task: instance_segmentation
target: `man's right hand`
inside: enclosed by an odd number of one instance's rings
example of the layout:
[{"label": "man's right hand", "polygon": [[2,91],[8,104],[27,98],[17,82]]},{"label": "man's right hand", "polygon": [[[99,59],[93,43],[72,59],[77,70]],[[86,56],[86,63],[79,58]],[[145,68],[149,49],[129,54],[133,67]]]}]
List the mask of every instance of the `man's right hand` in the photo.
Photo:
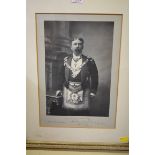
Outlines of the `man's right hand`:
[{"label": "man's right hand", "polygon": [[62,91],[61,90],[57,90],[56,93],[56,97],[61,96],[62,96]]}]

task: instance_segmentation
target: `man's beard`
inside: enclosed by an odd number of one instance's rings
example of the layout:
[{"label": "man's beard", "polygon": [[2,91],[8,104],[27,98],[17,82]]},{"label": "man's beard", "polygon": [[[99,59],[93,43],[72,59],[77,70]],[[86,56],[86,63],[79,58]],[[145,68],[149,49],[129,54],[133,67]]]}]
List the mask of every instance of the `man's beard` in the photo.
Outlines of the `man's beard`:
[{"label": "man's beard", "polygon": [[77,49],[75,49],[74,52],[74,54],[78,56],[79,55],[81,55],[82,51],[83,50]]}]

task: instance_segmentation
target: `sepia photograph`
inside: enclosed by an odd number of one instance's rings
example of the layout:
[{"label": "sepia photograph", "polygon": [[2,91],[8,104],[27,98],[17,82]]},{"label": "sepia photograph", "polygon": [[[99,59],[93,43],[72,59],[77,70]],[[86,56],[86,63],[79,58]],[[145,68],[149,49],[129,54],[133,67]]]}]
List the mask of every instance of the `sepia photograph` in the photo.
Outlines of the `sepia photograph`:
[{"label": "sepia photograph", "polygon": [[112,54],[113,34],[113,30],[114,22],[86,22],[76,21],[72,22],[60,21],[44,21],[45,31],[45,59],[46,67],[45,65],[46,73],[46,103],[47,115],[81,115],[102,116],[109,117],[109,105],[110,93],[111,73]]},{"label": "sepia photograph", "polygon": [[110,15],[68,14],[36,14],[37,39],[38,67],[39,90],[40,116],[41,125],[63,126],[96,127],[110,127],[114,128],[115,126],[117,101],[117,94],[119,67],[120,48],[121,36],[121,25],[122,15]]}]

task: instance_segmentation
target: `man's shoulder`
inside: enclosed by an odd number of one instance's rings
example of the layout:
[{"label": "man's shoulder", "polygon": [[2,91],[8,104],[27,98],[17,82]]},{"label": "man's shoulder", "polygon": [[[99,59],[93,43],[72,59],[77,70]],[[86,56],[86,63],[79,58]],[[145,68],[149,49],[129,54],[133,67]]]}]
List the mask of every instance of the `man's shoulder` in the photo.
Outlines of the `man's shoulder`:
[{"label": "man's shoulder", "polygon": [[65,57],[64,56],[64,61],[66,61],[73,56],[69,55]]},{"label": "man's shoulder", "polygon": [[89,56],[85,55],[82,56],[86,59],[87,59],[88,62],[93,63],[95,62],[93,58]]},{"label": "man's shoulder", "polygon": [[69,56],[64,57],[64,61],[65,61],[69,58],[68,57]]}]

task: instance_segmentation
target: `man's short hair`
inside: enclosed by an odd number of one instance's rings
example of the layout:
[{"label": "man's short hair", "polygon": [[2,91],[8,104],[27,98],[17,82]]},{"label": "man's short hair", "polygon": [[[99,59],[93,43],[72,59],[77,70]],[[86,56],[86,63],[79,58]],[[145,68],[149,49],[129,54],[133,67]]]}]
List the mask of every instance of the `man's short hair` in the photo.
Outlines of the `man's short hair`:
[{"label": "man's short hair", "polygon": [[71,42],[76,40],[80,40],[82,43],[83,45],[84,43],[84,39],[80,37],[76,37],[72,38]]}]

